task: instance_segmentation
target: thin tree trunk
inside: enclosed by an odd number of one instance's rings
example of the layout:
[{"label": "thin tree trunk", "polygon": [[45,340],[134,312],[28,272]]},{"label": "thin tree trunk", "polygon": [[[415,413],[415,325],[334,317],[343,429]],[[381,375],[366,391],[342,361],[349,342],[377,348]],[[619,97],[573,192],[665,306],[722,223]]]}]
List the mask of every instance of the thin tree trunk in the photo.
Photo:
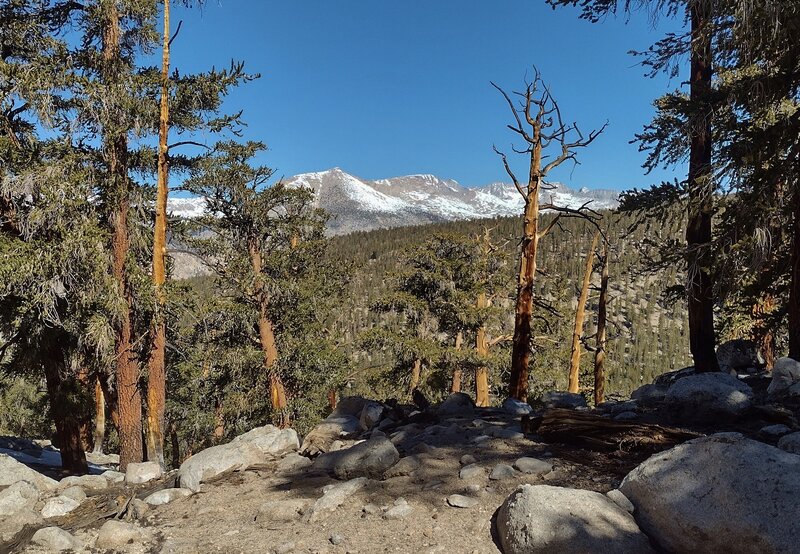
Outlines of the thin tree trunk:
[{"label": "thin tree trunk", "polygon": [[594,400],[596,406],[604,401],[605,379],[605,366],[607,335],[607,315],[608,293],[609,271],[609,253],[607,240],[604,240],[601,276],[600,292],[598,304],[598,313],[595,356],[594,363]]},{"label": "thin tree trunk", "polygon": [[[124,471],[128,463],[142,461],[143,455],[142,432],[142,402],[138,382],[139,376],[138,363],[132,345],[131,298],[126,267],[129,245],[128,217],[129,213],[128,152],[127,136],[124,130],[112,129],[118,122],[107,121],[103,133],[104,151],[109,174],[111,203],[110,224],[112,231],[112,245],[113,273],[121,300],[116,333],[115,350],[119,420],[120,450],[120,469]],[[102,32],[103,48],[103,84],[110,89],[109,97],[115,96],[113,89],[121,85],[117,68],[121,57],[120,46],[121,32],[116,2],[107,2]],[[110,111],[113,115],[120,107],[112,105]]]},{"label": "thin tree trunk", "polygon": [[[689,209],[686,235],[688,251],[688,271],[687,282],[690,347],[697,372],[719,371],[719,367],[715,352],[714,309],[713,279],[707,267],[709,253],[705,251],[712,238],[713,193],[711,119],[710,109],[703,109],[690,121],[691,139],[688,181],[689,195]],[[711,2],[697,0],[690,3],[691,30],[692,36],[691,61],[690,98],[695,105],[703,106],[709,104],[712,87],[712,45],[709,37],[711,18]]]},{"label": "thin tree trunk", "polygon": [[409,389],[409,393],[412,394],[414,390],[418,388],[420,382],[421,376],[421,359],[417,357],[414,361],[412,371],[410,385]]},{"label": "thin tree trunk", "polygon": [[95,415],[95,422],[93,436],[94,453],[102,453],[105,436],[105,426],[106,422],[105,407],[105,397],[99,377],[95,377],[94,385]]},{"label": "thin tree trunk", "polygon": [[[460,362],[457,362],[453,370],[451,389],[451,393],[461,392],[462,370]],[[460,330],[455,337],[455,351],[460,352],[463,342],[463,334]]]},{"label": "thin tree trunk", "polygon": [[591,246],[586,256],[585,270],[581,289],[577,305],[575,321],[573,333],[571,357],[568,378],[568,391],[574,393],[579,392],[579,378],[581,354],[581,339],[583,332],[586,302],[587,302],[593,267],[596,246],[599,236],[599,232],[594,234]]},{"label": "thin tree trunk", "polygon": [[53,420],[56,428],[56,437],[61,457],[63,469],[76,474],[88,474],[88,468],[81,433],[81,407],[78,399],[81,386],[78,380],[73,377],[68,376],[62,347],[63,339],[57,336],[48,336],[46,344],[42,345],[42,356],[49,402]]},{"label": "thin tree trunk", "polygon": [[337,394],[336,390],[332,389],[329,389],[327,397],[328,397],[328,401],[329,407],[332,411],[336,408],[337,402]]},{"label": "thin tree trunk", "polygon": [[220,441],[224,436],[225,429],[224,424],[224,419],[222,409],[222,404],[218,398],[215,404],[214,414],[215,420],[215,427],[213,433],[213,437],[216,441]]},{"label": "thin tree trunk", "polygon": [[527,403],[529,366],[531,351],[534,280],[536,271],[539,236],[538,232],[539,218],[539,202],[541,158],[541,144],[538,131],[536,131],[531,159],[528,188],[524,214],[522,244],[518,276],[510,379],[508,396]]},{"label": "thin tree trunk", "polygon": [[166,326],[164,310],[166,301],[164,290],[166,279],[166,241],[168,182],[168,139],[169,109],[168,94],[170,57],[169,46],[170,36],[169,9],[169,0],[164,0],[163,17],[163,39],[159,133],[158,170],[152,269],[152,278],[158,306],[152,322],[153,337],[148,366],[147,397],[147,446],[148,460],[158,462],[161,467],[165,469],[163,432],[164,424],[166,376],[165,366]]},{"label": "thin tree trunk", "polygon": [[[92,429],[92,412],[81,410],[82,414],[80,421],[80,432],[83,449],[86,452],[92,451],[94,445]],[[89,370],[82,366],[78,371],[77,375],[77,379],[82,386],[82,392],[90,390],[92,381],[89,374]]]},{"label": "thin tree trunk", "polygon": [[[484,364],[477,368],[475,377],[476,399],[476,405],[480,407],[488,407],[490,402],[489,396],[488,369]],[[484,360],[488,355],[489,351],[485,325],[481,325],[476,332],[476,352],[479,360]],[[486,293],[479,293],[476,305],[478,309],[485,309],[488,305]]]},{"label": "thin tree trunk", "polygon": [[800,189],[796,189],[794,196],[794,210],[792,260],[792,268],[789,299],[789,356],[796,360],[800,361]]},{"label": "thin tree trunk", "polygon": [[176,427],[173,422],[170,426],[170,438],[172,454],[172,468],[178,468],[181,462],[180,453],[180,443]]}]

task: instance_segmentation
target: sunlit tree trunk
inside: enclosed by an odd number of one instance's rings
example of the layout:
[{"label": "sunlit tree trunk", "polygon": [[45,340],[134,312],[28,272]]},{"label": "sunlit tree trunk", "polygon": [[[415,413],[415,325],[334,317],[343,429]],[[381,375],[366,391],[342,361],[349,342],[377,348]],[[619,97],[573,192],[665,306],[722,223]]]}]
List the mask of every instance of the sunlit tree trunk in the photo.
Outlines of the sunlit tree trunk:
[{"label": "sunlit tree trunk", "polygon": [[415,389],[419,386],[421,378],[421,366],[422,362],[420,358],[416,358],[413,364],[410,383],[409,390],[409,394],[412,394]]},{"label": "sunlit tree trunk", "polygon": [[[482,364],[477,368],[475,377],[476,399],[476,405],[480,407],[488,407],[490,402],[489,397],[488,367]],[[476,332],[476,352],[479,360],[485,360],[489,351],[485,325],[481,325]],[[479,309],[487,308],[488,303],[487,298],[485,293],[479,293],[476,305]]]},{"label": "sunlit tree trunk", "polygon": [[[116,122],[108,120],[103,131],[104,152],[108,173],[111,208],[109,221],[112,231],[113,275],[116,281],[121,301],[117,318],[115,349],[119,419],[120,453],[120,469],[124,471],[128,463],[142,461],[143,455],[142,432],[142,412],[138,362],[132,344],[131,295],[126,266],[130,243],[128,227],[129,206],[128,147],[126,131],[113,128]],[[104,13],[102,35],[103,84],[110,89],[107,101],[112,105],[109,110],[112,114],[124,108],[114,105],[115,88],[120,86],[118,66],[122,63],[120,50],[121,32],[116,2],[104,2]]]},{"label": "sunlit tree trunk", "polygon": [[94,383],[94,392],[95,416],[93,436],[93,453],[102,453],[105,436],[106,417],[105,410],[105,397],[99,377],[96,377]]},{"label": "sunlit tree trunk", "polygon": [[[458,361],[453,369],[451,389],[451,393],[456,393],[461,391],[461,385],[463,372],[460,363]],[[463,334],[460,330],[455,337],[455,351],[460,352],[463,342]]]},{"label": "sunlit tree trunk", "polygon": [[[687,282],[690,347],[696,370],[700,372],[718,371],[719,367],[715,352],[714,309],[713,279],[707,266],[710,253],[703,251],[712,240],[713,195],[711,113],[706,109],[700,109],[690,120],[691,137],[688,180],[689,202],[686,236],[688,251],[688,271]],[[712,13],[711,2],[704,0],[694,0],[690,3],[691,35],[692,39],[691,56],[690,98],[694,105],[703,106],[709,103],[712,90],[712,46],[709,38]]]},{"label": "sunlit tree trunk", "polygon": [[603,251],[600,290],[598,305],[597,327],[595,356],[594,363],[594,396],[595,406],[604,401],[605,380],[605,365],[607,338],[607,316],[608,294],[609,270],[609,258],[608,243],[606,238],[603,247]]},{"label": "sunlit tree trunk", "polygon": [[168,186],[168,152],[169,108],[168,96],[170,56],[169,50],[170,32],[169,18],[170,14],[169,0],[164,0],[163,17],[163,35],[159,132],[159,143],[157,169],[157,188],[152,265],[152,277],[157,303],[157,309],[152,322],[152,343],[148,365],[147,396],[147,450],[148,460],[158,462],[161,467],[165,469],[163,432],[164,424],[166,376],[165,367],[166,326],[164,311],[165,305],[164,287],[166,280],[166,237]]},{"label": "sunlit tree trunk", "polygon": [[599,237],[599,233],[595,233],[591,246],[586,256],[584,276],[576,310],[576,314],[573,333],[570,365],[568,377],[568,391],[574,393],[579,392],[579,378],[581,354],[581,340],[583,333],[585,314],[585,309],[590,287],[596,245]]}]

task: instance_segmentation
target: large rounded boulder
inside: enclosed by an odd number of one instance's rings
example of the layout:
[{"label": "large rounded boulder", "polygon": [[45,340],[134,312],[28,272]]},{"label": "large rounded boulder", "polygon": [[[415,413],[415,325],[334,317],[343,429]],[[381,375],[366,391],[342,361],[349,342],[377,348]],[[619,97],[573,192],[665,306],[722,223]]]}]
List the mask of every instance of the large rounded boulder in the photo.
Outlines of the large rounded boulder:
[{"label": "large rounded boulder", "polygon": [[734,420],[742,416],[752,406],[753,392],[751,388],[736,377],[725,373],[713,372],[695,374],[677,380],[669,388],[665,397],[665,402],[672,416],[680,421],[707,421]]},{"label": "large rounded boulder", "polygon": [[737,433],[723,433],[693,440],[651,457],[626,476],[619,488],[635,507],[636,520],[643,531],[665,552],[723,552],[729,554],[786,553],[797,552],[800,544],[800,529],[795,520],[800,511],[800,457],[763,443],[748,439]]}]

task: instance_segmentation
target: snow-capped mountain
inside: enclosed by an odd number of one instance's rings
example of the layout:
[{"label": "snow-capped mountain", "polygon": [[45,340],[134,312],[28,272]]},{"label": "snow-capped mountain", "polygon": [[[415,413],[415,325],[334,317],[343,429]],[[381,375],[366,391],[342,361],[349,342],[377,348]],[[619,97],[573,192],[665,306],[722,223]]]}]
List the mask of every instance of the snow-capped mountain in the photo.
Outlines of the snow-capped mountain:
[{"label": "snow-capped mountain", "polygon": [[[345,234],[350,232],[464,219],[474,219],[520,215],[524,204],[523,199],[512,183],[494,183],[484,187],[465,187],[452,180],[444,180],[432,175],[412,175],[372,181],[355,177],[338,168],[322,172],[301,174],[287,179],[286,185],[311,188],[315,192],[317,205],[332,215],[329,227],[330,234]],[[618,204],[619,192],[609,190],[571,189],[561,183],[552,183],[541,194],[541,201],[559,206],[577,208],[589,202],[589,207],[596,210],[615,208]],[[170,209],[175,216],[194,217],[203,211],[203,200],[198,198],[175,198],[170,200]]]}]

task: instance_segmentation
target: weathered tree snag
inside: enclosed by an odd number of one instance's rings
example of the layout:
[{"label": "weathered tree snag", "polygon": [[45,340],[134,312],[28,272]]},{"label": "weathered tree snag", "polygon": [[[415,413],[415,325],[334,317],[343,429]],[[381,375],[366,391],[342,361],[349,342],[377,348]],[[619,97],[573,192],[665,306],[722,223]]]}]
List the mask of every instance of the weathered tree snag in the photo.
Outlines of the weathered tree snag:
[{"label": "weathered tree snag", "polygon": [[608,294],[609,270],[609,260],[608,239],[606,238],[603,244],[603,252],[601,262],[601,280],[598,307],[596,343],[594,366],[594,401],[596,406],[604,401],[605,379],[605,368],[604,364],[606,356],[607,332],[607,316]]},{"label": "weathered tree snag", "polygon": [[80,474],[89,473],[81,433],[81,420],[82,412],[79,399],[82,384],[74,376],[70,376],[67,369],[62,348],[60,343],[67,339],[49,332],[45,343],[41,345],[42,350],[41,355],[44,369],[49,402],[53,420],[56,428],[56,437],[62,460],[62,467],[71,473]]},{"label": "weathered tree snag", "polygon": [[[584,211],[585,206],[578,209],[560,207],[551,203],[540,205],[540,193],[545,190],[544,180],[550,171],[569,160],[576,161],[575,149],[587,146],[596,139],[606,126],[592,132],[585,138],[576,123],[564,124],[560,110],[537,70],[533,82],[528,84],[524,93],[517,93],[523,100],[521,107],[515,106],[508,94],[496,85],[491,83],[504,97],[512,113],[515,124],[507,126],[525,141],[525,148],[514,150],[529,155],[528,180],[524,188],[510,167],[505,154],[495,148],[495,152],[501,157],[505,169],[525,202],[515,308],[515,319],[509,388],[509,396],[521,401],[527,401],[529,368],[532,345],[532,324],[534,300],[534,282],[537,266],[537,254],[539,241],[557,224],[562,216],[583,217],[594,223],[594,219]],[[543,208],[558,213],[545,229],[539,230],[539,215]],[[556,153],[547,164],[543,166],[543,152],[551,144],[557,144]]]},{"label": "weathered tree snag", "polygon": [[[460,363],[457,363],[453,369],[451,389],[451,393],[461,392],[462,370]],[[463,341],[463,333],[459,331],[456,336],[455,341],[455,350],[460,351],[462,347]]]},{"label": "weathered tree snag", "polygon": [[105,436],[105,426],[106,422],[105,405],[105,397],[99,377],[96,377],[94,383],[95,422],[93,436],[93,453],[102,453]]},{"label": "weathered tree snag", "polygon": [[418,388],[421,378],[421,366],[422,362],[420,358],[416,358],[413,364],[410,383],[409,388],[409,394],[413,395],[414,391]]},{"label": "weathered tree snag", "polygon": [[139,375],[138,362],[132,346],[131,296],[127,274],[126,263],[130,244],[128,226],[129,205],[128,154],[127,130],[114,128],[120,123],[110,120],[116,112],[122,109],[113,99],[116,95],[113,89],[122,86],[118,68],[121,62],[120,40],[121,34],[118,9],[115,2],[105,2],[102,35],[103,85],[112,90],[107,96],[111,115],[103,130],[103,149],[109,177],[109,193],[111,208],[109,215],[109,222],[112,232],[113,275],[117,283],[118,293],[121,300],[117,323],[115,344],[120,445],[120,469],[124,471],[128,463],[143,461],[141,396],[138,383]]},{"label": "weathered tree snag", "polygon": [[584,276],[578,300],[572,340],[572,347],[570,365],[568,377],[568,391],[575,393],[579,392],[579,377],[581,353],[581,340],[583,333],[585,314],[585,309],[590,286],[596,247],[600,232],[596,232],[593,237],[591,246],[587,253],[585,267]]},{"label": "weathered tree snag", "polygon": [[[480,407],[488,407],[490,403],[489,396],[488,373],[488,368],[484,365],[477,367],[475,378],[475,386],[476,390],[475,394],[476,405]],[[489,350],[485,325],[481,325],[476,332],[476,352],[479,359],[482,360],[488,356]],[[487,298],[485,293],[479,293],[477,301],[477,308],[481,309],[487,307],[488,303]]]},{"label": "weathered tree snag", "polygon": [[796,360],[800,361],[800,188],[797,188],[794,193],[793,226],[792,267],[789,302],[789,356]]},{"label": "weathered tree snag", "polygon": [[152,325],[152,342],[148,364],[147,395],[147,448],[148,460],[157,462],[165,470],[163,429],[164,423],[166,379],[165,364],[166,326],[164,311],[166,300],[164,290],[166,279],[166,242],[168,178],[169,82],[170,50],[170,9],[169,0],[164,0],[163,15],[163,38],[159,127],[159,143],[157,169],[157,188],[152,265],[152,278],[158,307],[154,315]]},{"label": "weathered tree snag", "polygon": [[[709,108],[696,110],[689,123],[691,138],[688,179],[689,205],[686,235],[688,264],[687,286],[690,345],[695,367],[698,372],[719,371],[715,350],[713,279],[708,267],[710,253],[706,250],[712,238],[713,193],[711,115]],[[712,3],[707,1],[690,2],[691,35],[692,39],[691,57],[690,100],[697,106],[707,106],[712,92],[712,47],[709,35],[712,15]]]}]

